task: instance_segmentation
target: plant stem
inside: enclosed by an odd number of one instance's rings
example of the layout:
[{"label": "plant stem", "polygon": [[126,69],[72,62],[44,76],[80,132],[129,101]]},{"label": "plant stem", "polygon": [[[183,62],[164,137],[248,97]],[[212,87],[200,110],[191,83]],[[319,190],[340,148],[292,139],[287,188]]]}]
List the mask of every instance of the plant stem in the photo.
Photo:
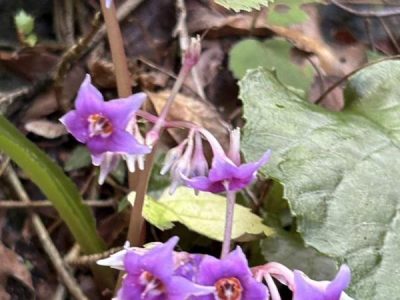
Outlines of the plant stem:
[{"label": "plant stem", "polygon": [[[112,3],[110,8],[106,8],[105,4],[105,0],[101,0],[102,11],[104,16],[111,53],[115,69],[118,93],[119,97],[126,97],[131,95],[130,75],[127,65],[127,61],[123,45],[123,41],[119,24],[117,18],[114,3]],[[142,211],[144,200],[147,190],[148,181],[151,173],[153,159],[154,155],[153,151],[147,158],[144,170],[140,172],[139,176],[140,180],[136,190],[137,191],[135,204],[132,209],[130,219],[128,234],[128,239],[132,245],[137,246],[141,245],[141,236],[144,220],[142,216]],[[131,186],[131,180],[129,180]]]},{"label": "plant stem", "polygon": [[229,253],[231,244],[231,238],[233,225],[234,209],[236,196],[236,192],[228,191],[227,192],[227,198],[226,211],[225,226],[224,237],[221,254],[221,258],[223,258]]},{"label": "plant stem", "polygon": [[177,79],[167,100],[165,105],[160,113],[159,117],[157,121],[151,131],[158,132],[160,131],[162,127],[164,127],[166,118],[175,98],[183,84],[186,78],[190,73],[191,67],[189,68],[184,64],[181,69],[178,75]]},{"label": "plant stem", "polygon": [[147,117],[155,122],[155,124],[146,137],[147,138],[152,132],[156,134],[156,138],[154,141],[153,150],[146,158],[145,167],[143,171],[140,171],[139,176],[140,180],[137,185],[134,205],[132,208],[128,234],[128,240],[132,246],[142,246],[143,244],[142,233],[144,229],[143,225],[144,221],[142,215],[142,211],[150,177],[154,162],[155,154],[157,150],[157,145],[158,139],[162,134],[164,128],[167,124],[175,122],[175,125],[186,127],[187,126],[194,126],[190,123],[177,121],[167,122],[165,120],[172,105],[173,101],[181,88],[192,67],[184,64],[181,69],[175,83],[164,107],[157,119],[153,119],[150,114],[143,112],[139,113],[143,117]]},{"label": "plant stem", "polygon": [[139,177],[140,179],[138,183],[136,188],[136,192],[135,201],[131,211],[130,221],[127,238],[132,246],[142,246],[144,241],[143,236],[144,224],[144,220],[142,216],[142,212],[145,198],[151,173],[153,166],[156,150],[157,146],[155,145],[152,151],[146,158],[144,170],[140,171]]},{"label": "plant stem", "polygon": [[104,17],[111,54],[113,62],[115,68],[115,72],[118,94],[119,98],[124,98],[130,96],[132,93],[131,89],[130,76],[127,63],[127,59],[125,54],[123,41],[121,32],[117,17],[115,7],[113,2],[110,8],[106,8],[105,4],[105,0],[100,0],[101,4],[102,12]]}]

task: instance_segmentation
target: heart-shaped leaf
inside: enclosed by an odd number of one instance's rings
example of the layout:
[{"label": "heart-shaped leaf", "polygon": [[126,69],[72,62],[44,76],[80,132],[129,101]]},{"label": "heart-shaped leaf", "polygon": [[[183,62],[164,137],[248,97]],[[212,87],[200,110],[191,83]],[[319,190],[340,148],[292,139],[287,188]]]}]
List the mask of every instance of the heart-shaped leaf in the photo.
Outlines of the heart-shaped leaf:
[{"label": "heart-shaped leaf", "polygon": [[400,83],[400,62],[381,62],[363,70],[351,79],[346,91],[346,106],[343,112],[329,112],[300,98],[282,85],[273,73],[260,69],[249,72],[240,84],[246,122],[243,143],[243,152],[249,161],[256,159],[268,148],[272,148],[272,160],[262,171],[284,184],[284,197],[288,200],[292,212],[297,218],[298,229],[307,244],[326,254],[336,258],[339,263],[345,262],[349,264],[353,272],[350,294],[359,299],[391,299],[400,293],[400,190]]}]

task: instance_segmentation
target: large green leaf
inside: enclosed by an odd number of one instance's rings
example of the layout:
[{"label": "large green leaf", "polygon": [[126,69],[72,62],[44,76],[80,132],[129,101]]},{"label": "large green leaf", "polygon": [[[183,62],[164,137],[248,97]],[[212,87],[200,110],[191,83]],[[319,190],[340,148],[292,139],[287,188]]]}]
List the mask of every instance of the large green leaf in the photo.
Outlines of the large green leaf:
[{"label": "large green leaf", "polygon": [[400,293],[400,186],[400,148],[400,62],[394,61],[380,63],[363,70],[352,78],[347,88],[346,99],[347,104],[343,112],[329,112],[298,97],[279,82],[273,73],[260,69],[249,72],[240,84],[245,116],[247,122],[244,130],[243,151],[247,159],[255,160],[268,148],[272,148],[272,160],[262,171],[284,184],[284,197],[288,200],[292,212],[297,218],[298,229],[307,244],[341,262],[347,262],[354,273],[350,293],[358,299],[391,299]]},{"label": "large green leaf", "polygon": [[274,0],[215,0],[215,2],[224,7],[236,11],[242,11],[240,10],[250,11],[254,9],[261,9],[262,6],[266,6],[271,2]]},{"label": "large green leaf", "polygon": [[[200,192],[196,197],[192,189],[181,187],[172,195],[167,192],[164,193],[159,200],[155,200],[149,197],[146,198],[143,213],[144,218],[150,223],[162,230],[169,229],[174,226],[173,222],[179,222],[194,231],[215,240],[222,241],[224,233],[226,202],[226,198],[222,196],[204,192]],[[248,208],[235,204],[234,222],[232,236],[233,239],[248,240],[257,235],[273,235],[274,231],[269,227],[263,224],[261,218],[254,214],[253,215]],[[128,194],[128,199],[132,204],[134,200],[134,193]]]}]

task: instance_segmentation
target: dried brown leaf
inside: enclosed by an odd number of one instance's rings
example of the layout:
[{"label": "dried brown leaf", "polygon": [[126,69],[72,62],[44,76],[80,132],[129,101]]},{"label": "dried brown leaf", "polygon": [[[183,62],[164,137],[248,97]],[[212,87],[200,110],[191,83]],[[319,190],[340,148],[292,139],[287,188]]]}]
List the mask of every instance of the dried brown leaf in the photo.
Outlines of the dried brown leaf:
[{"label": "dried brown leaf", "polygon": [[23,121],[30,120],[39,119],[49,115],[54,112],[58,109],[58,104],[56,100],[56,97],[54,89],[49,89],[44,92],[38,95],[29,106],[23,117]]},{"label": "dried brown leaf", "polygon": [[38,120],[34,120],[30,121],[25,124],[25,129],[28,131],[45,138],[52,139],[57,138],[61,136],[66,134],[67,132],[64,126],[59,122],[56,123],[45,119],[42,119]]},{"label": "dried brown leaf", "polygon": [[33,82],[43,77],[44,74],[48,74],[54,69],[60,59],[57,56],[52,54],[42,47],[38,46],[39,47],[29,48],[24,49],[21,51],[7,54],[3,52],[0,56],[0,61],[5,65],[12,71]]},{"label": "dried brown leaf", "polygon": [[11,250],[6,247],[0,242],[0,255],[1,259],[0,268],[0,299],[18,299],[14,297],[17,295],[10,295],[8,291],[12,290],[14,285],[23,285],[30,297],[25,299],[34,299],[33,294],[34,295],[31,275],[24,264],[22,260],[15,252]]}]

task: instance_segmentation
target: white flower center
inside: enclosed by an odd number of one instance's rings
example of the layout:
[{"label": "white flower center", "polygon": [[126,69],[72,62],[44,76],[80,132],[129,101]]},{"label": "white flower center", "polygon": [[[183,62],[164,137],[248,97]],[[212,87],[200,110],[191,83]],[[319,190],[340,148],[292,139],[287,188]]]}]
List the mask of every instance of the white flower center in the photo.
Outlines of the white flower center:
[{"label": "white flower center", "polygon": [[88,117],[89,127],[89,133],[90,137],[94,136],[99,135],[104,138],[108,137],[113,131],[113,126],[111,122],[110,122],[108,118],[100,114],[93,114]]}]

